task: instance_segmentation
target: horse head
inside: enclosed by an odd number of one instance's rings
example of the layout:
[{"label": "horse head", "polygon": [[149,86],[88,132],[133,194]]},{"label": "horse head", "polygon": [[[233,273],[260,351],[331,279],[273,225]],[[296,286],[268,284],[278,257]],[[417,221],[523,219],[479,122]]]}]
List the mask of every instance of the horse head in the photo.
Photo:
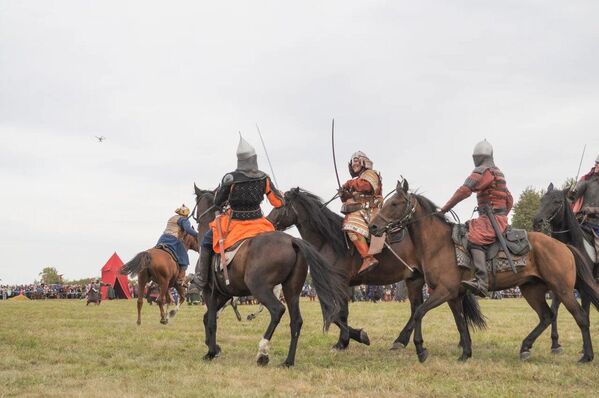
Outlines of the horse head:
[{"label": "horse head", "polygon": [[553,225],[559,225],[563,219],[564,212],[563,211],[567,205],[566,191],[555,189],[553,184],[551,182],[547,189],[547,191],[541,199],[539,208],[533,218],[533,229],[537,232],[541,231],[543,223],[547,222]]},{"label": "horse head", "polygon": [[404,179],[402,182],[398,180],[395,192],[391,197],[386,200],[383,206],[370,223],[369,229],[372,234],[376,236],[381,236],[390,229],[403,228],[405,223],[409,220],[414,211],[414,202],[412,199],[412,195],[409,191],[409,186],[408,181]]},{"label": "horse head", "polygon": [[273,208],[266,218],[273,224],[276,230],[283,231],[297,224],[298,224],[298,212],[297,212],[295,203],[300,190],[299,186],[284,193],[284,205],[278,208]]},{"label": "horse head", "polygon": [[199,236],[204,236],[209,227],[208,224],[214,219],[216,207],[214,205],[214,192],[210,190],[205,190],[198,188],[194,183],[194,189],[196,197],[196,211],[194,215],[194,218],[198,225],[198,232]]}]

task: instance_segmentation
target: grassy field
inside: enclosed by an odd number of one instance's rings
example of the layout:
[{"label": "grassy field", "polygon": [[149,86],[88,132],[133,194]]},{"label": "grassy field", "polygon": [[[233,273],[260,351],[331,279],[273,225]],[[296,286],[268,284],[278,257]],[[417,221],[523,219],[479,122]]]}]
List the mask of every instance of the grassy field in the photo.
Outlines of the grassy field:
[{"label": "grassy field", "polygon": [[[323,334],[319,304],[314,302],[302,301],[304,322],[295,368],[286,369],[276,366],[285,359],[289,337],[288,318],[286,314],[272,340],[271,363],[266,369],[254,365],[258,342],[267,324],[265,312],[253,321],[238,322],[229,307],[219,319],[218,341],[223,349],[222,355],[213,362],[204,362],[201,358],[206,352],[202,323],[203,307],[185,305],[168,326],[159,325],[158,307],[144,305],[143,324],[137,327],[135,301],[104,301],[100,307],[85,306],[83,301],[0,302],[0,397],[19,396],[43,397],[48,396],[89,397],[170,396],[232,397],[237,396],[303,396],[387,397],[474,396],[504,397],[525,396],[597,396],[599,392],[599,359],[589,365],[576,364],[582,344],[578,328],[563,308],[559,323],[564,354],[552,356],[548,331],[539,338],[530,361],[520,362],[518,355],[520,342],[536,323],[536,316],[523,300],[507,299],[502,301],[483,300],[480,305],[488,318],[489,330],[473,334],[474,357],[466,363],[458,363],[458,336],[450,312],[446,306],[434,310],[425,318],[424,337],[430,356],[424,365],[417,361],[413,345],[402,351],[387,350],[408,317],[408,303],[356,303],[351,305],[351,325],[367,329],[371,339],[371,347],[352,343],[346,352],[331,352],[330,348],[337,338],[338,329],[333,325],[329,334]],[[594,309],[591,317],[595,344],[599,348],[599,317]],[[242,306],[244,316],[256,306]]]}]

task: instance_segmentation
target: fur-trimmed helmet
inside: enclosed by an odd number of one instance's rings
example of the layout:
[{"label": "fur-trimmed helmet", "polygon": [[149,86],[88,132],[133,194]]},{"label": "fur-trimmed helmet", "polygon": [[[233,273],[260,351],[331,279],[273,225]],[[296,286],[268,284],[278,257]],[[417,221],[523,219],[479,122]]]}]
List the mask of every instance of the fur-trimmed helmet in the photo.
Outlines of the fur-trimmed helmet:
[{"label": "fur-trimmed helmet", "polygon": [[185,204],[182,204],[181,207],[177,208],[175,211],[175,213],[183,217],[188,217],[190,213],[190,209],[185,206]]},{"label": "fur-trimmed helmet", "polygon": [[372,169],[373,167],[373,163],[365,153],[361,151],[356,151],[358,152],[353,153],[348,164],[349,171],[351,176],[355,177],[359,175],[359,173],[355,173],[352,168],[352,163],[354,159],[358,159],[363,169]]}]

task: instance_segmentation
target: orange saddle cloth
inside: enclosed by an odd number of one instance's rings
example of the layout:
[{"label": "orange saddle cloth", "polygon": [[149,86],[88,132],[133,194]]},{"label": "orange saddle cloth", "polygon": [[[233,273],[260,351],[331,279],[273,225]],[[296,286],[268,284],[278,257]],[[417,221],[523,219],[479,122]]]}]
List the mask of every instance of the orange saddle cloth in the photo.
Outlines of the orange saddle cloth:
[{"label": "orange saddle cloth", "polygon": [[209,224],[213,234],[213,248],[215,253],[220,253],[219,240],[219,235],[216,226],[216,221],[220,222],[222,232],[225,237],[224,246],[225,250],[232,246],[239,241],[243,239],[254,237],[262,233],[275,231],[273,224],[264,217],[252,220],[244,220],[230,219],[229,214],[224,214]]}]

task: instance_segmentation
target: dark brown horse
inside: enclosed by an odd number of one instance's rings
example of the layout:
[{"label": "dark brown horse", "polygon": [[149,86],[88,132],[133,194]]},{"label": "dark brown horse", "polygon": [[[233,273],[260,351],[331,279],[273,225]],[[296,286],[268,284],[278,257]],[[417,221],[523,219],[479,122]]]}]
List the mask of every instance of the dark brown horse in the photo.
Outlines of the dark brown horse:
[{"label": "dark brown horse", "polygon": [[[261,234],[247,241],[239,250],[229,266],[230,285],[225,285],[222,273],[211,270],[208,286],[203,292],[207,308],[204,320],[206,333],[205,342],[209,349],[204,358],[209,360],[214,358],[220,353],[220,347],[216,344],[217,312],[232,296],[253,296],[269,310],[271,318],[270,323],[259,344],[257,359],[258,365],[266,365],[269,361],[269,350],[271,338],[285,311],[285,307],[273,293],[274,286],[282,283],[284,296],[290,316],[291,339],[288,354],[282,366],[293,366],[302,323],[299,302],[301,290],[305,281],[309,265],[312,278],[318,293],[326,327],[339,316],[340,303],[347,298],[341,274],[331,268],[313,246],[302,240],[281,232],[275,231]],[[212,191],[201,190],[196,187],[197,220],[200,233],[207,230],[209,221],[214,217],[213,205],[214,197]]]},{"label": "dark brown horse", "polygon": [[[539,315],[539,323],[523,341],[520,351],[520,357],[527,360],[530,356],[530,351],[535,340],[550,324],[555,316],[545,301],[546,290],[552,290],[572,315],[581,331],[583,342],[583,354],[579,362],[590,362],[594,357],[587,316],[576,300],[574,293],[575,287],[589,297],[594,305],[599,308],[599,287],[595,282],[583,255],[575,248],[564,244],[543,234],[534,232],[529,234],[531,249],[527,257],[527,266],[515,274],[511,271],[498,273],[490,276],[492,290],[501,290],[518,286],[529,304]],[[455,247],[451,236],[452,226],[444,217],[439,214],[435,205],[425,197],[408,192],[408,182],[398,183],[395,194],[387,200],[384,206],[371,222],[370,230],[374,235],[379,235],[389,228],[406,228],[414,245],[427,282],[432,291],[429,297],[416,311],[414,341],[419,360],[423,362],[427,357],[427,351],[424,347],[421,328],[423,316],[430,310],[445,302],[458,299],[464,292],[460,285],[461,281],[469,277],[470,272],[459,268],[456,262]],[[466,330],[458,328],[463,342],[463,355],[471,352],[471,340]]]},{"label": "dark brown horse", "polygon": [[[544,196],[542,197],[539,208],[533,219],[533,228],[537,231],[541,231],[543,224],[548,223],[550,227],[552,237],[564,243],[576,247],[583,255],[588,256],[585,245],[584,234],[582,229],[571,208],[567,197],[568,189],[562,190],[555,189],[552,183],[550,184]],[[562,351],[559,338],[556,318],[551,325],[552,352],[558,353]],[[591,299],[582,291],[581,296],[582,306],[588,317],[591,303]],[[599,274],[599,265],[594,254],[595,259],[588,258],[589,264],[593,264],[592,274],[596,279]],[[551,308],[557,318],[558,309],[560,304],[559,298],[553,297]],[[594,251],[593,245],[590,249]]]},{"label": "dark brown horse", "polygon": [[[141,325],[141,312],[143,303],[145,287],[148,282],[153,281],[158,284],[160,291],[156,301],[159,305],[161,317],[160,323],[167,324],[169,317],[175,317],[181,303],[185,301],[185,287],[176,283],[179,267],[176,262],[169,253],[161,249],[156,248],[152,248],[139,253],[131,260],[122,267],[121,273],[129,275],[138,275],[138,293],[137,307],[138,313],[137,324]],[[198,240],[185,232],[182,239],[186,250],[193,250],[198,252]],[[168,307],[172,301],[168,290],[174,286],[179,294],[179,300],[174,310],[168,311]],[[163,306],[167,305],[166,312]]]},{"label": "dark brown horse", "polygon": [[[408,344],[413,328],[413,312],[423,301],[423,293],[424,279],[410,237],[404,232],[390,244],[394,254],[386,247],[378,257],[379,265],[373,270],[360,276],[356,275],[362,261],[359,253],[348,248],[342,230],[343,218],[327,208],[319,197],[299,188],[295,188],[285,193],[285,206],[272,210],[268,217],[278,229],[287,229],[295,224],[303,239],[315,246],[330,265],[342,272],[345,289],[362,284],[377,285],[385,285],[405,280],[411,307],[411,316],[390,349],[404,348]],[[369,345],[368,334],[362,329],[354,329],[348,325],[348,301],[344,300],[342,304],[341,318],[336,322],[340,329],[339,340],[332,348],[342,350],[348,347],[350,339]],[[463,306],[450,305],[457,323],[464,315],[466,321],[473,326],[484,327],[485,322],[480,312],[477,302],[470,293],[464,296]],[[414,270],[409,269],[406,264]]]}]

